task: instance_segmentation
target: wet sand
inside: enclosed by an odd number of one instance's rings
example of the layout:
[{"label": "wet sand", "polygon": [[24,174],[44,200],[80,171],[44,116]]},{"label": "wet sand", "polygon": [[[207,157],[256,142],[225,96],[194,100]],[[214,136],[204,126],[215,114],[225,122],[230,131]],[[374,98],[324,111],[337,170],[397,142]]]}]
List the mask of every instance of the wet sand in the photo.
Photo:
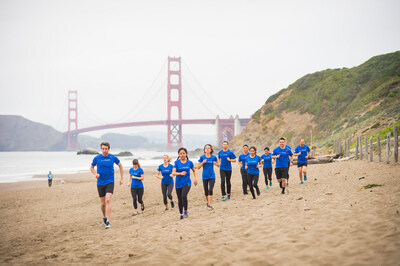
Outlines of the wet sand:
[{"label": "wet sand", "polygon": [[[102,224],[95,178],[89,173],[57,176],[53,186],[49,188],[46,181],[0,184],[0,207],[5,227],[0,232],[0,263],[19,264],[127,264],[142,263],[146,264],[245,265],[400,265],[400,166],[366,161],[348,161],[321,165],[309,165],[309,180],[300,186],[296,166],[290,169],[289,193],[282,196],[274,174],[272,187],[266,191],[263,176],[260,177],[261,196],[253,201],[250,195],[244,196],[241,191],[241,178],[237,167],[233,169],[232,184],[232,200],[221,202],[219,173],[216,180],[214,210],[208,211],[204,200],[202,183],[192,187],[189,196],[189,218],[180,221],[177,208],[164,211],[159,180],[154,177],[155,170],[145,169],[145,211],[136,216],[132,216],[133,210],[130,189],[127,185],[127,172],[125,172],[125,183],[121,187],[116,183],[112,204],[112,229],[105,230]],[[372,183],[384,185],[367,190],[359,188]],[[176,194],[174,189],[173,194],[176,203]],[[200,170],[197,175],[201,180]],[[116,173],[117,181],[120,173]]]}]

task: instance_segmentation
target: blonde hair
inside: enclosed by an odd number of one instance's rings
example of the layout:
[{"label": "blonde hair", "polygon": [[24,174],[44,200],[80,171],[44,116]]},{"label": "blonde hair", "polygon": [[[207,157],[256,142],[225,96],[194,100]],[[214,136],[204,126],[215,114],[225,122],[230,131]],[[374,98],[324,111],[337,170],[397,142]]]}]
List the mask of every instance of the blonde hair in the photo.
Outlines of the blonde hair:
[{"label": "blonde hair", "polygon": [[168,159],[168,163],[170,163],[172,160],[173,159],[169,156],[165,154],[164,156],[163,154],[163,158],[165,155]]}]

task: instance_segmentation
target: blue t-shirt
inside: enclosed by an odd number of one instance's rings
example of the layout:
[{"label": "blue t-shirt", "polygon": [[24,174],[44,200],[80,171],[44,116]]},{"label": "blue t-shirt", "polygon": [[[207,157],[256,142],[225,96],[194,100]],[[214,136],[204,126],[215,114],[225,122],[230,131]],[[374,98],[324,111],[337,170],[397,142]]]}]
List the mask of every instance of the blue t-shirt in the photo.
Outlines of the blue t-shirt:
[{"label": "blue t-shirt", "polygon": [[177,173],[179,173],[185,171],[186,171],[186,175],[178,175],[176,176],[175,185],[176,188],[180,188],[184,186],[184,185],[188,185],[191,186],[190,171],[190,170],[194,168],[194,165],[192,161],[188,160],[184,163],[181,162],[179,158],[175,163],[174,168],[175,168]]},{"label": "blue t-shirt", "polygon": [[214,166],[214,162],[217,162],[218,160],[216,156],[212,155],[208,158],[207,159],[206,155],[202,155],[198,161],[199,162],[203,162],[206,158],[207,162],[203,164],[202,180],[203,179],[210,179],[215,178]]},{"label": "blue t-shirt", "polygon": [[307,155],[309,151],[310,153],[310,148],[306,145],[305,144],[302,148],[300,145],[296,147],[295,152],[296,153],[302,152],[300,153],[302,154],[298,155],[297,162],[300,163],[307,163],[309,159],[305,158]]},{"label": "blue t-shirt", "polygon": [[218,153],[218,158],[222,159],[221,160],[220,168],[221,170],[230,171],[232,170],[231,162],[227,160],[227,158],[231,159],[235,159],[236,157],[232,151],[228,149],[227,151],[220,150]]},{"label": "blue t-shirt", "polygon": [[248,174],[255,175],[259,174],[259,168],[258,170],[257,166],[261,161],[261,157],[257,155],[256,155],[252,158],[249,154],[246,159],[247,167],[248,165],[247,172]]},{"label": "blue t-shirt", "polygon": [[160,171],[163,177],[162,181],[161,179],[161,184],[174,184],[173,178],[169,175],[172,173],[173,165],[169,164],[168,165],[167,167],[163,167],[165,166],[162,164],[158,167],[157,171]]},{"label": "blue t-shirt", "polygon": [[48,174],[48,179],[52,179],[53,177],[53,175],[52,174]]},{"label": "blue t-shirt", "polygon": [[261,160],[262,158],[264,162],[263,163],[263,168],[272,168],[272,162],[271,153],[270,153],[267,155],[263,154],[261,157]]},{"label": "blue t-shirt", "polygon": [[242,163],[243,166],[240,168],[246,171],[245,166],[246,162],[246,158],[250,155],[249,151],[247,154],[241,153],[243,154],[239,155],[238,161]]},{"label": "blue t-shirt", "polygon": [[[139,167],[138,169],[134,170],[133,166],[129,171],[130,175],[130,176],[134,176],[140,178],[141,178],[141,174],[142,176],[144,173],[143,169]],[[142,180],[135,179],[131,177],[131,188],[143,188],[143,185]]]},{"label": "blue t-shirt", "polygon": [[110,183],[114,183],[114,163],[118,165],[120,161],[117,157],[111,154],[109,154],[105,157],[101,154],[100,154],[93,158],[92,166],[96,166],[97,164],[97,172],[100,176],[97,180],[97,185],[106,185]]},{"label": "blue t-shirt", "polygon": [[280,157],[278,158],[276,158],[276,164],[275,168],[279,168],[288,167],[290,160],[289,156],[293,155],[291,149],[288,149],[287,146],[283,149],[280,148],[280,145],[273,150],[273,151],[272,155],[277,156],[275,155],[280,155]]}]

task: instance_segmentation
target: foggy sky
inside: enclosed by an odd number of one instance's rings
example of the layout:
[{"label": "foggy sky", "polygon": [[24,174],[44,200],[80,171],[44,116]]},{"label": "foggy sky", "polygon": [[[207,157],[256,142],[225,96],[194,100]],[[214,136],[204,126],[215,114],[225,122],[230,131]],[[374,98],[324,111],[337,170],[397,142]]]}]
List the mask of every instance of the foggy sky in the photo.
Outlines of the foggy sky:
[{"label": "foggy sky", "polygon": [[[78,127],[85,127],[107,123],[166,119],[166,92],[167,70],[166,61],[168,56],[181,56],[183,61],[183,118],[211,118],[218,114],[222,117],[237,114],[241,117],[248,117],[263,105],[269,96],[288,86],[306,74],[326,69],[357,66],[373,56],[400,50],[400,1],[232,1],[56,1],[30,1],[0,0],[0,114],[17,114],[38,122],[48,124],[61,131],[67,130],[67,90],[78,90]],[[199,133],[199,126],[183,126],[186,133]],[[114,132],[133,132],[153,129],[131,129],[111,131]],[[212,131],[212,127],[203,127]]]}]

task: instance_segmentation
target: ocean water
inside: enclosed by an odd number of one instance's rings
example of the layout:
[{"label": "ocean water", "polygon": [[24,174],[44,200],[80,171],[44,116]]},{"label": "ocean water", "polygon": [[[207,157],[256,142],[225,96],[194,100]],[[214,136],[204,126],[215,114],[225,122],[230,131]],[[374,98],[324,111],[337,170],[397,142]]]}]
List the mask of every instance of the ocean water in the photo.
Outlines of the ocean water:
[{"label": "ocean water", "polygon": [[[0,183],[38,180],[37,178],[33,179],[33,175],[47,175],[50,170],[55,177],[59,174],[90,172],[90,165],[95,155],[76,155],[76,152],[0,152]],[[173,160],[177,157],[176,152],[162,152],[143,150],[129,150],[134,156],[123,157],[119,157],[124,169],[128,169],[132,167],[132,163],[133,158],[137,158],[142,167],[153,167],[155,168],[162,163],[162,156],[165,154],[172,156]],[[119,151],[112,151],[111,154],[118,154]],[[117,170],[119,167],[115,166]]]}]

